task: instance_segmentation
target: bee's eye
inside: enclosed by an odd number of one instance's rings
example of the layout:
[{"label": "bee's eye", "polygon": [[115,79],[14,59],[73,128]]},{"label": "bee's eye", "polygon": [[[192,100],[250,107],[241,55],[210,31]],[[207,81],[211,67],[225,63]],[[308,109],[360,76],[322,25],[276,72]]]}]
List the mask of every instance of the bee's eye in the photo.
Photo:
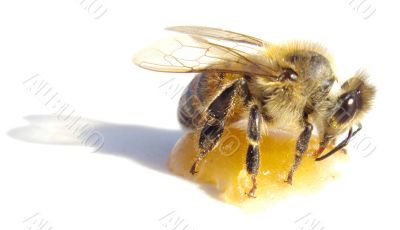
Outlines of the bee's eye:
[{"label": "bee's eye", "polygon": [[342,95],[338,100],[340,104],[338,109],[334,115],[334,117],[337,123],[344,123],[348,121],[353,117],[360,105],[360,92],[358,91],[353,91]]},{"label": "bee's eye", "polygon": [[280,77],[278,78],[281,80],[286,80],[297,81],[298,79],[298,74],[294,71],[291,69],[284,69]]}]

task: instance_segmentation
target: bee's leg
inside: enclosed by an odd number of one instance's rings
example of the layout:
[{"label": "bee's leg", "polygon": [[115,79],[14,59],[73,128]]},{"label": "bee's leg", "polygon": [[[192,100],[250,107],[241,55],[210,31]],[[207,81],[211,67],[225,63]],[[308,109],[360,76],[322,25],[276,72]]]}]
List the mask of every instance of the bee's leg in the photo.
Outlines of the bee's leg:
[{"label": "bee's leg", "polygon": [[353,136],[360,131],[362,127],[360,123],[359,126],[357,130],[355,131],[353,131],[353,128],[350,128],[348,134],[348,135],[345,140],[344,140],[340,143],[334,148],[329,152],[324,155],[317,158],[316,157],[316,161],[320,161],[323,160],[332,155],[338,151],[342,149],[347,146],[347,145],[350,141]]},{"label": "bee's leg", "polygon": [[247,150],[246,161],[247,172],[251,175],[253,185],[251,189],[247,195],[250,197],[255,197],[255,191],[257,187],[256,178],[258,173],[260,156],[259,155],[259,143],[260,137],[261,117],[258,105],[252,105],[250,108],[247,134],[249,142],[249,145]]},{"label": "bee's leg", "polygon": [[307,150],[310,139],[312,133],[313,127],[308,121],[305,121],[305,126],[297,141],[296,146],[296,152],[294,162],[288,174],[287,178],[285,182],[292,184],[292,181],[293,175],[300,163],[302,158],[302,156],[306,150]]},{"label": "bee's leg", "polygon": [[319,157],[323,152],[331,141],[331,139],[326,136],[328,135],[324,135],[323,139],[322,140],[321,142],[320,140],[319,147],[312,155],[316,157]]},{"label": "bee's leg", "polygon": [[206,121],[200,133],[199,142],[199,154],[197,157],[190,170],[190,174],[194,174],[198,172],[196,170],[199,163],[206,155],[210,151],[215,147],[223,133],[225,120],[226,116],[233,104],[234,97],[238,95],[240,90],[244,83],[243,80],[238,80],[230,86],[223,90],[209,106],[206,111]]}]

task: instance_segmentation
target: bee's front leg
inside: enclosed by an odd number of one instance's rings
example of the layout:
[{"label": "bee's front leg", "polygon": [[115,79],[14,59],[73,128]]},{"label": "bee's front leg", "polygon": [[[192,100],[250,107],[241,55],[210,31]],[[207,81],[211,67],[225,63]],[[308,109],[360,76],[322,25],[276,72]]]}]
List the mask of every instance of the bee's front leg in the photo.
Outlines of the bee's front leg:
[{"label": "bee's front leg", "polygon": [[248,121],[248,128],[247,133],[249,144],[247,151],[246,160],[246,165],[248,173],[251,175],[253,185],[251,189],[247,195],[250,197],[255,197],[255,191],[257,187],[256,178],[258,173],[260,157],[259,150],[260,131],[261,123],[262,119],[260,113],[258,105],[251,105],[250,109]]},{"label": "bee's front leg", "polygon": [[304,123],[304,128],[302,132],[298,138],[296,145],[296,152],[293,164],[288,174],[287,178],[285,182],[292,184],[292,181],[293,175],[300,163],[303,155],[308,148],[308,146],[311,136],[313,128],[312,124],[305,120]]},{"label": "bee's front leg", "polygon": [[333,139],[329,137],[325,134],[324,133],[322,140],[320,141],[318,149],[312,154],[313,156],[318,157],[322,154],[330,142],[335,142],[335,141],[330,139]]},{"label": "bee's front leg", "polygon": [[210,151],[216,146],[220,139],[222,135],[224,128],[226,117],[228,113],[233,106],[235,97],[240,97],[241,92],[243,92],[243,86],[245,83],[241,80],[237,80],[232,84],[221,92],[214,100],[209,106],[206,111],[205,118],[205,124],[200,132],[199,143],[199,153],[192,166],[189,173],[193,174],[197,173],[197,167],[199,163],[207,154]]},{"label": "bee's front leg", "polygon": [[355,130],[354,132],[352,127],[349,129],[347,137],[342,142],[335,146],[335,148],[334,148],[327,153],[322,156],[319,156],[317,159],[316,157],[316,161],[320,161],[325,159],[332,155],[338,151],[341,150],[345,150],[344,148],[347,146],[350,141],[352,137],[360,131],[362,127],[361,124],[358,124],[359,126],[356,131]]}]

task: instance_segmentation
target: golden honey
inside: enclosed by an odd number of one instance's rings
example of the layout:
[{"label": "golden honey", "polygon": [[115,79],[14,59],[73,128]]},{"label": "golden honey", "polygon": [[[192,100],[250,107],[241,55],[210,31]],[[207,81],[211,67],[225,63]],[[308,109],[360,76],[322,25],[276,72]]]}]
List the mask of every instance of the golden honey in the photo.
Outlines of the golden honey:
[{"label": "golden honey", "polygon": [[245,131],[230,127],[232,128],[226,128],[220,142],[200,163],[198,167],[198,174],[192,175],[189,171],[197,155],[196,149],[198,137],[195,133],[189,132],[179,139],[171,152],[168,164],[171,171],[176,174],[184,177],[201,184],[209,184],[213,186],[217,192],[212,192],[212,194],[218,194],[217,197],[226,202],[236,204],[265,200],[271,201],[283,198],[295,193],[307,193],[318,190],[324,183],[337,177],[339,173],[335,168],[335,163],[344,161],[348,158],[343,152],[339,152],[323,161],[315,161],[315,156],[311,155],[318,147],[318,140],[314,135],[311,139],[308,150],[304,155],[300,165],[294,174],[292,186],[285,182],[289,170],[294,159],[296,137],[280,131],[270,132],[266,135],[262,136],[260,144],[260,166],[257,178],[257,183],[256,198],[249,198],[246,193],[251,189],[252,183],[251,179],[246,170],[246,152],[248,145]]}]

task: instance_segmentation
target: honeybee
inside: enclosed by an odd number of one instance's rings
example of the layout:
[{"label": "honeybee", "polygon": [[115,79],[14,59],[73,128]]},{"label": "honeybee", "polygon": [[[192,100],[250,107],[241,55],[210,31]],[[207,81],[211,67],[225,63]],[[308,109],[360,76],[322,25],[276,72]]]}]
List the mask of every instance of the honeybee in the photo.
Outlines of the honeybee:
[{"label": "honeybee", "polygon": [[[247,124],[247,142],[246,169],[252,180],[252,188],[246,193],[250,197],[255,197],[260,157],[259,145],[261,133],[268,127],[289,128],[298,135],[293,163],[285,181],[292,185],[293,175],[301,161],[302,156],[307,150],[311,135],[315,126],[320,139],[320,147],[315,153],[316,161],[322,160],[346,146],[350,140],[361,128],[360,120],[371,107],[375,92],[375,87],[368,83],[365,72],[360,71],[343,83],[337,92],[330,91],[337,78],[332,68],[332,58],[322,46],[309,42],[294,41],[283,44],[272,44],[257,38],[234,32],[215,28],[195,26],[175,26],[166,29],[181,34],[135,54],[134,63],[143,68],[155,71],[189,73],[198,73],[184,91],[179,101],[178,118],[182,125],[198,132],[198,155],[189,171],[195,175],[199,162],[213,149],[218,145],[225,127],[244,120]],[[328,144],[334,143],[339,135],[348,130],[347,137],[329,152],[322,155]],[[357,127],[354,131],[353,126]]]}]

